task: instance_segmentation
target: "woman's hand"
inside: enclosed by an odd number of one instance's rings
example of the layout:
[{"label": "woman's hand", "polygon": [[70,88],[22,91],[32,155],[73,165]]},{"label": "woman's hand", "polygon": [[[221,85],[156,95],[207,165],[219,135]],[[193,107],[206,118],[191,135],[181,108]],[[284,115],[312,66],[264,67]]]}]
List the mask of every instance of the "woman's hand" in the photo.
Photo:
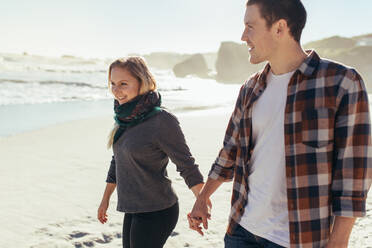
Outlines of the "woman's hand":
[{"label": "woman's hand", "polygon": [[97,218],[102,224],[106,223],[107,221],[107,215],[106,213],[109,205],[109,201],[105,200],[103,200],[100,205],[98,209]]},{"label": "woman's hand", "polygon": [[100,205],[98,209],[97,215],[97,219],[103,224],[107,222],[107,214],[106,214],[109,204],[109,202],[111,195],[115,189],[116,188],[116,184],[114,183],[107,183],[106,186],[104,194]]},{"label": "woman's hand", "polygon": [[204,234],[200,225],[203,222],[199,219],[195,218],[192,218],[191,216],[189,212],[187,215],[188,222],[189,224],[189,228],[196,231],[201,235],[203,236]]},{"label": "woman's hand", "polygon": [[211,203],[209,199],[204,199],[200,194],[196,201],[192,210],[187,216],[189,224],[189,228],[198,232],[199,234],[204,235],[204,234],[201,227],[200,228],[200,224],[203,224],[204,229],[208,229],[208,222],[211,218]]}]

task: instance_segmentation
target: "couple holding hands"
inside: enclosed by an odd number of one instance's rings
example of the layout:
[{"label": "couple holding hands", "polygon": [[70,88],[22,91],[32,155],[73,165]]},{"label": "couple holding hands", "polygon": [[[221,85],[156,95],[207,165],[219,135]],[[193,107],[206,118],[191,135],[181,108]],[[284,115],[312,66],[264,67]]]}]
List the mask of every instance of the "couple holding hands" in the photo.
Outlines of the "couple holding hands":
[{"label": "couple holding hands", "polygon": [[195,205],[188,215],[189,227],[202,234],[202,227],[207,228],[211,205],[209,198],[223,182],[233,181],[230,216],[225,239],[225,248],[240,247],[315,247],[340,248],[348,246],[348,240],[356,218],[366,215],[366,197],[371,184],[371,137],[368,95],[362,79],[355,69],[319,57],[315,51],[305,51],[300,44],[300,37],[306,22],[306,11],[300,0],[247,0],[242,39],[249,46],[250,62],[254,64],[268,61],[263,70],[253,75],[242,85],[226,131],[223,146],[211,168],[205,183],[196,163],[189,150],[177,118],[162,107],[160,94],[156,91],[156,81],[141,57],[128,57],[114,61],[109,68],[109,87],[115,97],[114,106],[116,124],[111,133],[108,146],[113,148],[113,155],[107,178],[107,184],[98,212],[98,218],[101,223],[107,222],[107,210],[111,194],[116,189],[118,196],[117,210],[125,213],[123,228],[123,248],[162,248],[177,223],[179,212],[178,200],[167,174],[166,168],[170,158],[196,198]]}]

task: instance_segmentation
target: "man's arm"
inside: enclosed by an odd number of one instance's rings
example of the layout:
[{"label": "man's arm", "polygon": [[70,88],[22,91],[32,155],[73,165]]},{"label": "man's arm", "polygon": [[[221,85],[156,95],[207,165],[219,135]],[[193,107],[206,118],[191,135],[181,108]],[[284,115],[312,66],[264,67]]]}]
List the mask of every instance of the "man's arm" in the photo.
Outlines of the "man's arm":
[{"label": "man's arm", "polygon": [[327,248],[346,248],[348,247],[348,243],[349,237],[356,219],[357,218],[349,217],[336,216],[334,224],[329,241],[327,245]]},{"label": "man's arm", "polygon": [[191,213],[188,215],[188,219],[190,228],[199,232],[202,236],[203,234],[199,225],[203,223],[203,228],[208,229],[208,220],[210,217],[210,212],[208,208],[209,198],[223,182],[232,180],[234,175],[235,163],[237,152],[237,147],[239,132],[239,124],[242,117],[243,100],[245,92],[245,85],[243,85],[240,90],[234,111],[231,116],[225,135],[223,147],[220,151],[218,156],[209,173],[207,181],[202,190],[198,196]]},{"label": "man's arm", "polygon": [[327,248],[336,247],[347,247],[349,237],[356,218],[364,216],[366,211],[365,209],[367,193],[371,184],[371,164],[372,160],[370,120],[368,97],[363,81],[356,71],[350,69],[340,85],[340,100],[336,114],[334,146],[335,158],[335,162],[332,169],[332,211],[335,216],[335,220],[334,225]]}]

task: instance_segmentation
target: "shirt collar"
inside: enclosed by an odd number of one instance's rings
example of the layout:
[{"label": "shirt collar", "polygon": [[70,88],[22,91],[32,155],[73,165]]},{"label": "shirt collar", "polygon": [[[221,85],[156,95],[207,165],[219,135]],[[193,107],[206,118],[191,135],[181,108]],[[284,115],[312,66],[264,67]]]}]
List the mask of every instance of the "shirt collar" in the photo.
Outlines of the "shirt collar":
[{"label": "shirt collar", "polygon": [[[313,50],[305,50],[308,55],[307,57],[298,68],[297,71],[299,71],[306,76],[311,76],[316,70],[317,69],[320,62],[320,58],[317,53]],[[260,85],[265,85],[267,76],[269,73],[271,68],[269,63],[267,63],[263,69],[259,74],[258,79]]]},{"label": "shirt collar", "polygon": [[320,62],[320,58],[317,53],[313,50],[306,50],[306,52],[308,55],[307,57],[299,67],[298,70],[306,76],[311,76],[314,72],[317,69]]}]

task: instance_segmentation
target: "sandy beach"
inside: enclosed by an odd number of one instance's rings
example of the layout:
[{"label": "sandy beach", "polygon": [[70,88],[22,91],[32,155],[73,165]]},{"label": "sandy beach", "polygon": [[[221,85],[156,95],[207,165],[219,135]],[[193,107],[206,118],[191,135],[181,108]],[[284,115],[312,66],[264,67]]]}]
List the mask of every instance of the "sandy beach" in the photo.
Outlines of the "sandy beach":
[{"label": "sandy beach", "polygon": [[[106,137],[113,123],[112,116],[106,117],[73,121],[15,135],[0,139],[0,219],[0,248],[8,248],[95,247],[121,247],[121,234],[123,214],[116,211],[116,193],[114,193],[108,213],[109,219],[105,226],[96,221],[96,213],[105,185],[105,180],[112,152],[106,149]],[[186,215],[191,209],[195,198],[176,171],[174,165],[170,163],[168,171],[179,198],[180,206],[180,217],[176,228],[166,244],[165,248],[194,247],[212,247],[216,248],[223,247],[223,238],[227,225],[232,183],[225,183],[212,197],[212,219],[203,237],[188,228]],[[222,144],[224,133],[231,110],[222,111],[202,111],[178,115],[189,146],[204,176],[206,176]],[[372,247],[372,197],[369,193],[367,209],[367,217],[358,220],[353,230],[349,247]]]}]

